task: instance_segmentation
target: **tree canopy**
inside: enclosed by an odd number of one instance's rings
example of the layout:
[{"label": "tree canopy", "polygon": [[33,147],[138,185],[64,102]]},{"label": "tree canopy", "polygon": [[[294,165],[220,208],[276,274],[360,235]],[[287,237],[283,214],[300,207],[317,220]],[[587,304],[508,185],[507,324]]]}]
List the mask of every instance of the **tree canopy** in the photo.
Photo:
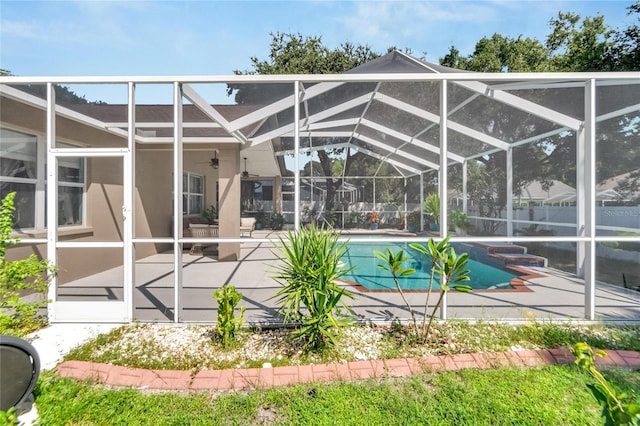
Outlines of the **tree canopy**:
[{"label": "tree canopy", "polygon": [[[448,53],[439,60],[441,64],[449,67],[479,72],[544,72],[629,71],[640,70],[640,28],[638,24],[629,24],[626,28],[614,29],[606,25],[604,16],[588,17],[582,19],[580,15],[569,12],[559,12],[557,16],[549,21],[550,31],[544,42],[520,36],[516,38],[495,34],[490,37],[484,37],[476,43],[474,52],[464,58],[455,46],[451,46]],[[640,0],[627,8],[629,16],[634,16],[640,22]]]},{"label": "tree canopy", "polygon": [[[463,57],[455,46],[451,46],[448,53],[439,60],[441,64],[449,67],[479,72],[576,72],[599,71],[640,71],[640,27],[636,23],[620,29],[613,29],[606,25],[604,17],[600,16],[583,18],[573,13],[559,12],[556,18],[550,19],[550,32],[544,42],[522,37],[512,38],[497,34],[483,38],[476,43],[474,53]],[[575,188],[576,182],[576,135],[564,133],[556,135],[519,149],[514,154],[514,190],[518,193],[527,183],[537,180],[548,186],[552,180],[559,180]],[[611,120],[607,120],[598,124],[597,167],[598,182],[631,171],[630,177],[620,187],[630,187],[639,179],[638,165],[640,161],[640,119],[636,111]],[[488,194],[501,194],[505,192],[497,189],[504,180],[502,176],[504,165],[503,152],[477,159],[485,167],[471,170],[478,182],[490,182],[493,187],[483,189],[478,185],[472,189],[488,199]],[[504,126],[512,127],[504,134],[518,134],[516,127],[527,128],[527,123],[514,120],[504,112],[496,113],[496,122],[485,123],[483,127],[484,132],[500,138],[500,129]],[[628,14],[640,21],[640,0],[628,8]],[[607,96],[624,97],[625,93],[612,93],[616,89],[612,88]],[[572,110],[572,115],[581,116],[581,110]],[[451,183],[460,185],[460,180],[454,176]],[[575,102],[576,107],[582,108],[582,102]],[[533,160],[537,167],[527,167]],[[496,206],[505,205],[499,201]],[[486,205],[480,208],[492,209]]]},{"label": "tree canopy", "polygon": [[[585,17],[569,12],[561,12],[549,21],[550,31],[544,41],[523,36],[513,37],[497,34],[479,39],[472,54],[464,57],[454,45],[440,61],[441,65],[464,70],[482,72],[563,72],[640,70],[640,27],[636,23],[623,28],[612,28],[607,25],[603,16]],[[381,55],[368,46],[356,45],[347,42],[333,49],[324,45],[321,37],[279,32],[272,33],[268,59],[251,58],[252,69],[233,72],[239,74],[328,74],[346,72]],[[538,180],[547,188],[554,179],[575,187],[576,147],[575,135],[561,133],[521,147],[514,151],[514,191],[519,192],[529,183]],[[639,119],[635,113],[599,124],[598,167],[598,179],[602,180],[635,169],[640,161]],[[392,174],[394,169],[387,164],[380,166],[380,160],[358,153],[356,162],[352,153],[330,147],[331,141],[327,141],[327,149],[316,151],[318,167],[314,168],[314,175],[320,172],[327,178],[327,209],[333,208],[334,178],[343,174],[348,176],[352,170],[358,175],[373,175],[381,171]],[[483,123],[475,123],[485,133],[502,140],[506,137],[525,138],[540,131],[518,111],[503,110],[488,102],[483,107],[494,108],[493,119]],[[480,168],[471,168],[473,173],[484,178],[479,180],[492,186],[483,193],[485,199],[504,192],[504,168],[505,154],[500,152],[476,159]],[[228,95],[234,95],[237,103],[265,103],[282,96],[281,85],[228,85]],[[580,117],[583,113],[582,101],[564,105],[563,94],[558,91],[556,98],[560,104],[551,107],[565,108],[565,113]],[[630,16],[640,17],[640,0],[627,9]],[[495,206],[504,206],[503,196],[494,201]],[[397,179],[398,187],[389,191],[406,190]],[[460,181],[454,175],[450,182],[454,185]],[[537,167],[527,167],[534,158]],[[489,207],[487,215],[498,214]],[[464,117],[472,122],[474,117]]]}]

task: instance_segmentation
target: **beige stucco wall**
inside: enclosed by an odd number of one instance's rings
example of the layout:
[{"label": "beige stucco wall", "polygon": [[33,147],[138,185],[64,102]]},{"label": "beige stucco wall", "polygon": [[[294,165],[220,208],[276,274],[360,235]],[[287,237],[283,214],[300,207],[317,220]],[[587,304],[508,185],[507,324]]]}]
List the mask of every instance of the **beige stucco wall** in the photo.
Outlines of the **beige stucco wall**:
[{"label": "beige stucco wall", "polygon": [[[136,184],[137,192],[136,217],[136,231],[135,236],[139,238],[160,237],[172,237],[173,199],[173,151],[166,145],[145,145],[136,149]],[[205,208],[211,204],[216,205],[216,184],[218,177],[218,170],[214,170],[208,162],[213,156],[214,146],[197,146],[185,145],[183,155],[183,171],[203,175],[205,179]],[[164,244],[159,249],[170,250],[171,246]]]},{"label": "beige stucco wall", "polygon": [[[135,238],[159,238],[172,236],[173,164],[173,152],[170,144],[137,144],[135,155],[136,184],[135,205]],[[124,232],[122,212],[123,196],[123,162],[121,158],[93,157],[86,160],[86,208],[85,227],[59,227],[59,240],[88,241],[122,241]],[[220,237],[239,237],[240,163],[238,145],[185,144],[183,151],[183,170],[202,175],[205,179],[205,207],[216,202],[216,183],[220,176],[220,207]],[[110,249],[59,249],[58,254],[59,280],[63,283],[123,265],[122,248]],[[125,138],[63,118],[57,118],[56,123],[56,139],[80,146],[111,148],[128,146]],[[3,97],[0,103],[0,126],[36,135],[42,140],[46,137],[46,112]],[[22,258],[34,252],[41,257],[46,257],[46,245],[13,247],[8,255],[10,259]],[[172,244],[136,244],[136,258],[140,259],[159,252],[172,249]],[[222,259],[237,259],[239,252],[239,243],[220,245]],[[209,162],[217,148],[220,165],[219,170],[214,170]],[[44,238],[46,234],[42,232],[36,234],[24,234],[23,238],[33,237]]]}]

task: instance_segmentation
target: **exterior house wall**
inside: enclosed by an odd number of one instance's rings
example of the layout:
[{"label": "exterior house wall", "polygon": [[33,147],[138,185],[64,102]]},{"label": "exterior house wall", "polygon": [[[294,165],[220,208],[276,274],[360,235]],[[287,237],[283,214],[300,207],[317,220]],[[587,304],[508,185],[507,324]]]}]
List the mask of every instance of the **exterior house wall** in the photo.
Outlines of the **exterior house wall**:
[{"label": "exterior house wall", "polygon": [[[123,229],[122,217],[123,181],[123,162],[121,158],[88,157],[86,162],[84,226],[58,227],[59,241],[122,241]],[[123,261],[122,249],[67,249],[58,249],[58,273],[60,284],[121,265]],[[46,116],[45,111],[3,97],[1,105],[0,126],[38,136],[39,142],[38,149],[45,149],[46,127]],[[126,147],[126,139],[73,121],[59,116],[56,121],[56,140],[84,147]],[[46,257],[46,244],[38,245],[20,245],[10,249],[6,256],[9,260],[24,258],[33,253],[42,258]],[[19,238],[47,238],[45,229],[36,231],[26,230],[17,233]],[[137,253],[140,258],[153,254],[150,247]],[[137,205],[141,198],[137,197]]]},{"label": "exterior house wall", "polygon": [[[135,238],[159,238],[172,236],[173,210],[173,151],[167,149],[166,145],[138,149],[136,153],[136,227]],[[196,147],[186,146],[183,155],[183,171],[189,172],[204,176],[204,207],[217,204],[216,196],[216,185],[218,177],[218,170],[214,170],[209,163],[213,151],[212,147]],[[156,244],[157,251],[171,250],[172,246],[168,244]]]},{"label": "exterior house wall", "polygon": [[[122,216],[123,194],[123,159],[114,157],[87,157],[86,164],[85,218],[83,226],[59,227],[59,241],[122,241],[124,229]],[[135,158],[136,181],[135,202],[135,238],[159,238],[172,236],[173,198],[173,151],[165,145],[137,146]],[[119,266],[123,263],[122,249],[58,249],[59,282],[64,283]],[[125,138],[58,116],[56,123],[56,140],[84,147],[109,148],[123,148],[128,145]],[[43,141],[46,137],[46,114],[43,110],[3,97],[0,123],[3,127],[36,135]],[[212,145],[184,145],[184,171],[205,176],[205,194],[204,207],[217,204],[216,184],[218,179],[218,170],[214,170],[209,162],[216,147]],[[46,257],[46,244],[34,245],[22,245],[12,248],[6,256],[10,259],[20,259],[34,253],[41,258]],[[136,258],[140,259],[162,251],[171,250],[172,244],[136,244]],[[27,231],[19,233],[24,238],[46,238],[46,231],[32,232]],[[43,149],[45,145],[41,143],[37,149]],[[234,165],[235,169],[239,168],[239,163]]]}]

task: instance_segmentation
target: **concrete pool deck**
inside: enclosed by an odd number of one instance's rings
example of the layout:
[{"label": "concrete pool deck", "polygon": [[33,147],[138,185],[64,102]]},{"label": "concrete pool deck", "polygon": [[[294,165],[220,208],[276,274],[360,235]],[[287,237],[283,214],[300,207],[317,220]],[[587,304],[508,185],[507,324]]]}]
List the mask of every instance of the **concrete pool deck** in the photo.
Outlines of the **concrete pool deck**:
[{"label": "concrete pool deck", "polygon": [[[191,256],[186,250],[183,254],[182,308],[179,316],[180,322],[215,322],[216,316],[214,290],[225,283],[231,283],[243,294],[242,305],[246,306],[245,321],[252,323],[277,323],[277,303],[271,298],[281,286],[271,278],[275,259],[272,242],[254,239],[268,236],[268,230],[241,245],[241,260],[233,262],[219,262],[213,255]],[[475,291],[471,293],[450,292],[447,296],[447,318],[456,319],[516,321],[545,320],[562,320],[579,321],[585,318],[584,306],[585,298],[583,281],[572,274],[548,267],[525,267],[524,288]],[[135,265],[134,306],[134,320],[145,322],[174,322],[173,253],[161,253],[137,261]],[[390,322],[396,320],[407,320],[410,316],[399,294],[392,292],[363,291],[351,286],[357,298],[349,303],[357,319],[367,322]],[[597,284],[595,291],[596,320],[602,321],[633,322],[640,321],[640,292],[604,284]],[[122,297],[122,268],[115,268],[59,287],[58,292],[60,300],[114,300]],[[412,305],[422,312],[425,298],[425,292],[408,292],[407,297]]]}]

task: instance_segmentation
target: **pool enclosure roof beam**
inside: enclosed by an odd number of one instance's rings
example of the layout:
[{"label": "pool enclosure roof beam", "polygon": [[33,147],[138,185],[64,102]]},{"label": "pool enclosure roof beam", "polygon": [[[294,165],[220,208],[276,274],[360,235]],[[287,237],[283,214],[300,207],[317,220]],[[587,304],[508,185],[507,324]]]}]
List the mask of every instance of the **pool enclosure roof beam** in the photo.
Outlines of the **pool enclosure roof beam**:
[{"label": "pool enclosure roof beam", "polygon": [[[290,95],[232,120],[228,119],[215,107],[209,104],[190,84],[222,83],[231,84],[256,83],[278,83],[286,87],[288,83],[299,82],[298,98],[307,114],[300,118],[301,131],[311,131],[315,137],[331,137],[331,124],[322,121],[375,100],[437,125],[440,119],[439,115],[380,92],[382,84],[388,82],[437,82],[445,80],[471,91],[473,95],[451,108],[447,115],[480,97],[488,98],[503,105],[515,108],[562,127],[540,134],[540,138],[579,128],[583,124],[580,120],[505,91],[509,90],[537,88],[568,88],[583,87],[591,78],[597,87],[624,84],[639,84],[636,73],[530,73],[508,74],[451,72],[438,72],[441,67],[429,65],[401,53],[405,59],[424,66],[425,72],[409,73],[354,73],[323,75],[277,75],[146,77],[2,77],[1,91],[3,96],[15,98],[42,109],[46,107],[44,101],[8,85],[48,83],[57,84],[80,84],[103,83],[109,84],[150,83],[178,83],[184,86],[184,97],[213,121],[209,123],[183,122],[183,128],[223,128],[229,136],[198,137],[185,135],[183,143],[242,143],[244,149],[293,133],[293,122],[258,135],[260,127],[276,114],[291,108],[295,102],[293,87]],[[402,149],[414,146],[439,155],[439,147],[418,139],[427,129],[415,134],[406,134],[400,130],[391,129],[384,120],[372,120],[362,113],[352,121],[346,119],[332,120],[336,126],[352,126],[351,135],[362,134],[358,129],[363,125],[403,141],[404,145],[389,145],[386,150],[413,161],[415,156]],[[489,146],[472,156],[447,152],[449,160],[457,161],[489,154],[535,141],[535,135],[511,144],[448,118],[447,128]],[[313,114],[309,115],[310,101],[333,90],[341,90],[346,83],[377,83],[371,91]],[[124,122],[104,122],[56,104],[56,112],[62,116],[127,138]],[[640,105],[632,105],[596,118],[600,121],[640,110]],[[134,136],[137,143],[172,143],[172,137],[138,136]],[[136,124],[136,128],[169,128],[173,123],[155,123],[146,121]],[[423,166],[430,168],[433,163],[421,158]],[[384,140],[375,137],[376,143],[387,144]],[[318,134],[313,131],[324,127],[326,131]]]},{"label": "pool enclosure roof beam", "polygon": [[[101,121],[56,104],[55,106],[55,115],[66,118],[71,120],[97,129],[106,131],[113,134],[124,138],[128,137],[126,130],[111,128]],[[5,84],[0,84],[0,95],[34,107],[47,112],[47,101],[12,87]]]},{"label": "pool enclosure roof beam", "polygon": [[480,93],[487,97],[498,101],[506,105],[511,106],[549,121],[568,127],[573,130],[579,129],[582,123],[581,121],[551,109],[506,92],[492,89],[489,85],[478,81],[472,82],[464,81],[466,82],[453,82],[456,84],[467,89]]},{"label": "pool enclosure roof beam", "polygon": [[230,123],[211,105],[188,84],[182,84],[182,90],[183,96],[187,98],[191,102],[206,115],[219,124],[230,134],[236,138],[242,143],[247,143],[247,138],[240,132],[236,129],[232,128]]}]

